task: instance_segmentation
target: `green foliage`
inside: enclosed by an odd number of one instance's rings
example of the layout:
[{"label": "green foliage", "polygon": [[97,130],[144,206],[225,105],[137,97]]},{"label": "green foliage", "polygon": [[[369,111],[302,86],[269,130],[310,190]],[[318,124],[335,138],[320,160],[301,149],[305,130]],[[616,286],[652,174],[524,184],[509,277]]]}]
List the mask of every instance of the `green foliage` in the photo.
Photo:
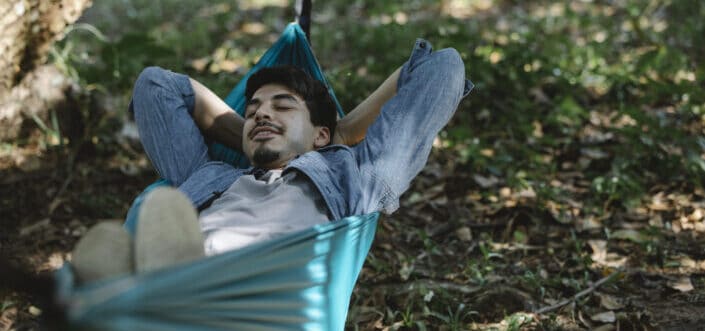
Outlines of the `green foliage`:
[{"label": "green foliage", "polygon": [[[614,5],[534,2],[523,11],[511,12],[485,22],[484,26],[464,25],[458,30],[473,53],[466,54],[470,75],[478,84],[472,95],[473,112],[459,114],[461,125],[449,129],[445,137],[472,170],[504,177],[511,186],[546,187],[558,164],[541,162],[542,156],[548,154],[559,160],[572,157],[582,149],[595,147],[607,154],[607,166],[579,168],[592,184],[595,201],[612,201],[619,205],[630,205],[656,182],[690,180],[700,186],[704,175],[702,133],[692,127],[702,128],[703,96],[699,91],[702,87],[703,67],[693,51],[703,46],[693,40],[704,33],[702,22],[697,22],[704,7],[698,3],[690,12],[684,8],[693,2],[620,1]],[[585,126],[593,128],[606,138],[586,137]],[[694,22],[692,29],[677,23],[682,20]],[[507,30],[493,28],[511,22]],[[481,152],[488,149],[494,152],[491,158]],[[543,130],[539,133],[535,130],[538,122]],[[524,180],[513,180],[522,173]],[[552,193],[538,190],[539,195]]]},{"label": "green foliage", "polygon": [[[618,205],[629,205],[657,181],[676,181],[688,178],[698,185],[705,179],[704,142],[699,130],[705,111],[705,96],[700,92],[705,75],[705,64],[697,58],[704,48],[698,38],[705,34],[704,4],[683,0],[669,2],[624,0],[611,4],[538,1],[520,7],[504,1],[495,1],[489,10],[513,9],[498,15],[484,15],[482,10],[455,17],[443,9],[452,2],[417,0],[402,4],[363,0],[348,2],[339,0],[315,4],[312,44],[345,109],[351,109],[408,56],[409,45],[417,36],[432,40],[436,48],[457,47],[467,65],[468,76],[477,84],[468,102],[464,102],[455,120],[442,137],[469,169],[505,178],[511,186],[536,188],[541,199],[549,199],[556,191],[542,190],[561,164],[557,164],[586,148],[598,148],[608,156],[601,166],[579,168],[591,183],[595,201],[611,201]],[[87,84],[128,98],[133,80],[144,66],[158,65],[192,75],[224,96],[249,66],[269,46],[279,30],[293,17],[292,7],[277,1],[232,3],[221,0],[205,4],[172,0],[104,1],[90,9],[83,20],[59,45],[53,59]],[[253,33],[240,30],[244,23],[264,23],[265,30]],[[609,138],[599,139],[585,135],[586,126]],[[476,8],[472,0],[465,7]],[[223,66],[224,61],[237,66]]]}]

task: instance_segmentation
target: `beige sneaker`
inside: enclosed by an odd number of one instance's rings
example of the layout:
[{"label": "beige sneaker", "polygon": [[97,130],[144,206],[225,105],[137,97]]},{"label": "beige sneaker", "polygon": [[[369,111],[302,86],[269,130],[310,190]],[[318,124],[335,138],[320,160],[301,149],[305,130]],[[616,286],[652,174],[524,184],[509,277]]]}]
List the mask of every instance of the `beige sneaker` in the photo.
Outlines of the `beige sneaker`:
[{"label": "beige sneaker", "polygon": [[195,208],[184,194],[174,188],[166,187],[161,187],[155,189],[147,195],[139,211],[135,241],[135,266],[136,272],[140,273],[194,260],[204,256],[204,239],[200,229]]},{"label": "beige sneaker", "polygon": [[79,282],[91,282],[110,277],[132,273],[133,267],[132,240],[130,236],[125,230],[122,225],[116,222],[102,222],[90,228],[77,244],[72,254],[72,264],[75,270]]}]

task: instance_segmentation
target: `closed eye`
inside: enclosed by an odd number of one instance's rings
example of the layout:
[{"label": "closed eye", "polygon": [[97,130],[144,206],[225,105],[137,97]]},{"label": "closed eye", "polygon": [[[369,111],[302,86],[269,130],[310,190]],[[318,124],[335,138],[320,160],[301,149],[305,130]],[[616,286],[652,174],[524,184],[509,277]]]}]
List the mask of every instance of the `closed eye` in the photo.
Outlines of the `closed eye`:
[{"label": "closed eye", "polygon": [[259,104],[258,103],[255,103],[247,105],[245,113],[245,118],[249,118],[253,117],[257,110],[259,106]]},{"label": "closed eye", "polygon": [[259,107],[261,103],[261,101],[257,98],[253,98],[247,102],[245,110],[245,117],[247,118],[251,118]]}]

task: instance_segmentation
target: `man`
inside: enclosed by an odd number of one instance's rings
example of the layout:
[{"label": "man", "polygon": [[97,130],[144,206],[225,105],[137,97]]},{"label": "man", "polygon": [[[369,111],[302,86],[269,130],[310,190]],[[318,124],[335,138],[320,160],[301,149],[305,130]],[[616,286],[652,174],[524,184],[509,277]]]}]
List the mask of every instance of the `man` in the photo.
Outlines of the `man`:
[{"label": "man", "polygon": [[[399,198],[425,164],[436,135],[452,116],[460,101],[473,87],[464,77],[464,65],[458,53],[451,48],[435,52],[427,41],[417,40],[409,60],[389,77],[371,96],[336,125],[334,105],[324,86],[301,71],[291,67],[264,69],[251,76],[247,84],[245,118],[240,117],[203,85],[185,76],[156,68],[146,68],[137,80],[131,105],[145,150],[158,172],[179,190],[157,190],[148,196],[139,214],[134,253],[129,250],[129,237],[114,226],[101,225],[91,230],[77,246],[73,261],[80,278],[88,281],[133,270],[140,272],[238,248],[322,223],[350,216],[379,211],[390,213],[398,208]],[[248,169],[239,169],[210,159],[205,142],[205,136],[243,151],[254,166]],[[105,268],[99,266],[104,254],[111,254],[110,266]]]}]

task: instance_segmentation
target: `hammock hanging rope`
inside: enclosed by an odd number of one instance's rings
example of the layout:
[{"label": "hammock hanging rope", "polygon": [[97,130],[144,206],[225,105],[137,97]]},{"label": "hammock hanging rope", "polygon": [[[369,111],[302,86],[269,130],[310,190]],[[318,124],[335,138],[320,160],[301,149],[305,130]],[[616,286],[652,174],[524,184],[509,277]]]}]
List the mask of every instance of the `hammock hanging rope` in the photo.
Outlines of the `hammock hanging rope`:
[{"label": "hammock hanging rope", "polygon": [[[144,274],[123,276],[78,286],[75,282],[70,265],[66,265],[56,273],[59,301],[66,307],[67,317],[72,328],[92,330],[167,330],[171,331],[214,330],[301,330],[315,331],[343,330],[353,287],[372,243],[379,213],[349,217],[230,252]],[[260,68],[285,64],[298,66],[328,85],[307,41],[305,33],[298,23],[292,23],[284,31],[279,39],[224,100],[233,108],[242,111],[244,107],[244,91],[247,77]],[[212,144],[210,151],[212,157],[241,167],[247,165],[247,161],[242,155],[219,144]],[[155,187],[169,184],[160,180],[149,187],[138,197],[128,213],[126,228],[134,232],[137,211],[145,193]],[[338,103],[338,114],[344,115]],[[329,86],[329,92],[337,102]]]}]

